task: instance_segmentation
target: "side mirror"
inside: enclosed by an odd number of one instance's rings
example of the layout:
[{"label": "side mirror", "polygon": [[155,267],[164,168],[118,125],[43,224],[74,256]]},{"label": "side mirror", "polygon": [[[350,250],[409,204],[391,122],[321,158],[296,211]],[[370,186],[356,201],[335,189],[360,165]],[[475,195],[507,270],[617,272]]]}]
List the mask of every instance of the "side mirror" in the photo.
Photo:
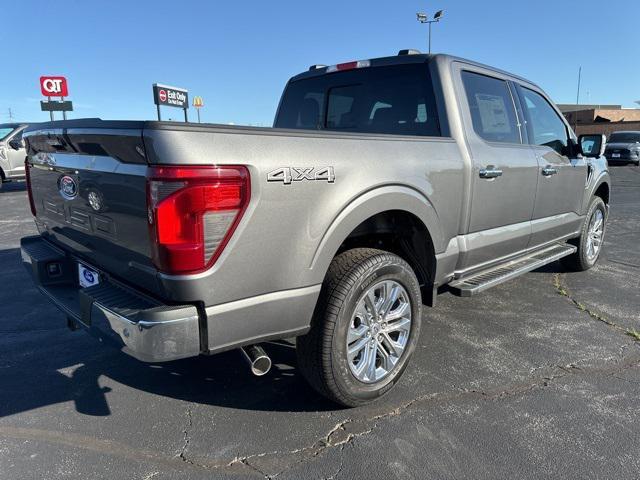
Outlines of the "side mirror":
[{"label": "side mirror", "polygon": [[603,134],[589,134],[585,135],[580,135],[578,139],[578,143],[580,147],[581,152],[583,156],[593,158],[597,158],[603,155],[605,150],[606,144],[606,136]]},{"label": "side mirror", "polygon": [[15,138],[17,139],[13,139],[8,142],[9,146],[15,150],[19,150],[24,148],[25,146],[24,140],[21,138]]}]

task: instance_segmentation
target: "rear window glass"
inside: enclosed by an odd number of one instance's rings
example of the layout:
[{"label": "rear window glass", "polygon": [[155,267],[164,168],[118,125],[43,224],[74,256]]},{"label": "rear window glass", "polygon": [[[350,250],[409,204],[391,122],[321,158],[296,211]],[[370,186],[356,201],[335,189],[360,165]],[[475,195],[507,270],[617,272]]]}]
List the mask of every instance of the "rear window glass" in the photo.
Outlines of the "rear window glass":
[{"label": "rear window glass", "polygon": [[488,141],[506,143],[520,143],[520,133],[517,126],[515,110],[510,92],[506,82],[499,79],[466,71],[462,71],[462,78],[467,97],[468,104],[475,132],[482,138]]},{"label": "rear window glass", "polygon": [[280,128],[326,130],[360,133],[378,133],[408,135],[439,136],[440,132],[431,82],[426,64],[415,64],[365,68],[333,73],[291,82],[284,93],[274,126]]}]

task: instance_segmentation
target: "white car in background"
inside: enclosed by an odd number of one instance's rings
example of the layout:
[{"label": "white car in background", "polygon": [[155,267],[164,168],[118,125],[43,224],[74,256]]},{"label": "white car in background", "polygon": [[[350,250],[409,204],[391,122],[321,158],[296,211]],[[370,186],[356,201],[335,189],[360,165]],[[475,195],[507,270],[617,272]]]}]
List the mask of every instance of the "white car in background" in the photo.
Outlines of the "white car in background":
[{"label": "white car in background", "polygon": [[21,123],[8,123],[4,124],[0,124],[0,174],[2,182],[13,180],[25,179],[25,165],[24,165],[26,154],[25,145],[22,137],[22,133],[29,124]]}]

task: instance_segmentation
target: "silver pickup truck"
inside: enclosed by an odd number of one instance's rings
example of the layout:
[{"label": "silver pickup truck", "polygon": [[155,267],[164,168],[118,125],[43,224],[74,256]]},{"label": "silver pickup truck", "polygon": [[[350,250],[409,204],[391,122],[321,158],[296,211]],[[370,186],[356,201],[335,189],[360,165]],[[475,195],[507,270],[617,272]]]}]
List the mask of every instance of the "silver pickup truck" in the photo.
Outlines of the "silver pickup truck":
[{"label": "silver pickup truck", "polygon": [[601,250],[611,191],[602,135],[577,138],[554,104],[537,85],[517,76],[460,58],[403,51],[396,56],[314,67],[287,82],[272,129],[146,121],[105,121],[89,119],[40,124],[25,131],[30,204],[40,235],[22,239],[22,259],[41,291],[67,315],[70,328],[83,327],[100,338],[112,339],[122,350],[145,362],[165,361],[241,348],[256,374],[267,372],[271,361],[259,343],[297,336],[298,368],[316,390],[341,405],[356,406],[380,397],[399,380],[419,339],[424,305],[433,305],[437,292],[445,289],[468,296],[558,259],[571,270],[587,270],[595,264]]}]

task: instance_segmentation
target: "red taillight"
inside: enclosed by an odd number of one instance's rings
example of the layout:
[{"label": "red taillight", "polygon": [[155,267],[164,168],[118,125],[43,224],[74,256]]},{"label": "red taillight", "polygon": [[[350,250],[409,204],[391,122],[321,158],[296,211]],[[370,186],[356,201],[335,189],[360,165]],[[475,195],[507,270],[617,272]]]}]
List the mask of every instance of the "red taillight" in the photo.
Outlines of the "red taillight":
[{"label": "red taillight", "polygon": [[249,171],[244,166],[180,167],[162,166],[149,168],[147,176],[148,219],[150,230],[152,258],[157,268],[162,272],[176,274],[197,273],[212,266],[221,253],[239,222],[249,201],[250,195]]},{"label": "red taillight", "polygon": [[34,217],[36,216],[36,211],[31,186],[30,169],[31,167],[27,159],[25,159],[25,167],[26,183],[30,208],[31,212]]}]

